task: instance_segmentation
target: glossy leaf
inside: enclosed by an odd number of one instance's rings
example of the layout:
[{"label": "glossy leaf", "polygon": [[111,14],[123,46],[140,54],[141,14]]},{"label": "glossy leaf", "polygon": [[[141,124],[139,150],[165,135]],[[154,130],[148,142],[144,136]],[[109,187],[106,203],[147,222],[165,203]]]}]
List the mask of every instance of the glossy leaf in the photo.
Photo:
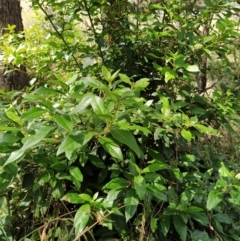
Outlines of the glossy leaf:
[{"label": "glossy leaf", "polygon": [[167,67],[166,66],[167,69],[165,71],[165,82],[167,83],[169,80],[174,79],[178,76],[177,75],[174,71]]},{"label": "glossy leaf", "polygon": [[144,173],[155,172],[161,170],[168,169],[169,167],[166,163],[158,161],[154,162],[156,163],[151,164],[145,168],[144,168],[142,172]]},{"label": "glossy leaf", "polygon": [[24,141],[24,145],[23,145],[22,149],[25,150],[34,146],[41,142],[47,135],[55,129],[55,127],[47,126],[43,126],[45,127],[41,127],[36,131],[35,135],[29,136],[26,137]]},{"label": "glossy leaf", "polygon": [[77,180],[81,182],[83,181],[83,176],[79,168],[74,166],[71,166],[69,170],[71,175]]},{"label": "glossy leaf", "polygon": [[105,85],[101,82],[93,77],[84,77],[83,79],[83,83],[88,86],[98,89],[105,88]]},{"label": "glossy leaf", "polygon": [[142,176],[138,175],[140,176],[135,176],[134,179],[134,188],[140,200],[142,200],[144,198],[146,191],[146,184],[145,180]]},{"label": "glossy leaf", "polygon": [[11,154],[8,158],[6,162],[4,163],[3,167],[4,167],[9,164],[15,161],[19,161],[23,159],[25,155],[25,151],[22,149],[15,151],[11,153]]},{"label": "glossy leaf", "polygon": [[201,124],[197,124],[193,126],[197,127],[196,128],[204,133],[208,134],[212,134],[214,135],[218,132],[211,127],[208,127]]},{"label": "glossy leaf", "polygon": [[61,94],[61,91],[55,89],[42,86],[38,88],[34,93],[41,95],[56,95]]},{"label": "glossy leaf", "polygon": [[59,126],[60,126],[70,132],[72,132],[73,128],[73,123],[70,117],[65,115],[56,115],[54,116],[53,117],[53,118]]},{"label": "glossy leaf", "polygon": [[134,89],[137,90],[137,91],[146,89],[146,88],[149,84],[149,79],[145,78],[138,80],[134,85]]},{"label": "glossy leaf", "polygon": [[187,71],[192,72],[199,72],[200,71],[197,65],[185,65],[184,67]]},{"label": "glossy leaf", "polygon": [[9,119],[10,119],[14,122],[20,125],[21,127],[23,124],[23,122],[20,118],[14,111],[15,110],[8,109],[10,110],[6,110],[5,113]]},{"label": "glossy leaf", "polygon": [[106,167],[104,163],[98,156],[94,155],[90,155],[88,156],[91,163],[95,166],[99,168],[105,168]]},{"label": "glossy leaf", "polygon": [[114,190],[122,189],[126,189],[129,185],[130,184],[128,180],[127,182],[127,180],[120,177],[118,177],[113,179],[102,188],[104,189],[116,189]]},{"label": "glossy leaf", "polygon": [[112,77],[110,72],[104,65],[102,68],[102,72],[104,79],[110,83],[112,82]]},{"label": "glossy leaf", "polygon": [[25,121],[32,120],[36,118],[39,118],[42,114],[46,112],[46,110],[39,107],[33,107],[33,108],[27,111],[22,114],[21,119]]},{"label": "glossy leaf", "polygon": [[112,139],[105,137],[101,137],[100,136],[99,141],[103,147],[111,156],[116,158],[120,160],[123,160],[123,155],[121,149]]},{"label": "glossy leaf", "polygon": [[89,204],[85,204],[80,207],[75,215],[74,220],[74,226],[76,231],[76,235],[79,235],[86,227],[90,217],[90,213],[91,211],[90,206]]},{"label": "glossy leaf", "polygon": [[130,79],[127,75],[123,74],[119,74],[121,80],[126,83],[130,85],[132,85],[132,83]]},{"label": "glossy leaf", "polygon": [[120,129],[116,128],[112,128],[111,131],[110,130],[112,136],[118,141],[126,145],[134,151],[139,158],[141,154],[139,146],[137,144],[136,140],[130,131]]},{"label": "glossy leaf", "polygon": [[192,137],[192,135],[190,131],[183,129],[181,132],[182,137],[188,141],[189,143],[191,141]]},{"label": "glossy leaf", "polygon": [[108,114],[108,112],[105,108],[103,99],[97,96],[93,96],[91,100],[91,105],[93,109],[94,112],[99,115],[103,115]]},{"label": "glossy leaf", "polygon": [[1,133],[0,136],[0,145],[11,145],[17,142],[17,141],[21,138],[16,135],[17,134],[11,133]]},{"label": "glossy leaf", "polygon": [[85,95],[84,95],[79,104],[70,111],[70,115],[78,113],[79,114],[81,114],[90,104],[94,95],[92,94],[87,94]]},{"label": "glossy leaf", "polygon": [[124,205],[126,205],[125,208],[125,214],[126,222],[128,222],[134,215],[136,213],[137,207],[139,203],[139,201],[133,189],[130,189],[129,191],[128,189],[125,195],[124,201]]},{"label": "glossy leaf", "polygon": [[90,132],[88,133],[73,134],[66,137],[60,145],[57,152],[57,155],[59,155],[64,152],[65,152],[68,158],[70,159],[71,155],[75,150],[79,149],[89,142],[92,138],[93,137],[93,133]]},{"label": "glossy leaf", "polygon": [[222,193],[219,192],[215,190],[211,190],[213,191],[210,191],[208,196],[207,203],[207,209],[210,210],[211,210],[219,204],[222,200]]}]

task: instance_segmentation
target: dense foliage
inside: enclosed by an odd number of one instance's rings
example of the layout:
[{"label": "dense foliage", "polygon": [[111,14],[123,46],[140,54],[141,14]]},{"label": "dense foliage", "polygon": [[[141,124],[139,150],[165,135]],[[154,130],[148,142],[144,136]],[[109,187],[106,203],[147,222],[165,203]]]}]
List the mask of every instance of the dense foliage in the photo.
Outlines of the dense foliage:
[{"label": "dense foliage", "polygon": [[[229,153],[222,137],[227,132],[235,133],[239,107],[238,84],[238,56],[239,47],[238,18],[240,7],[233,1],[206,1],[165,0],[160,3],[116,1],[72,0],[33,0],[33,7],[42,11],[45,17],[45,23],[25,31],[25,40],[10,26],[0,42],[1,62],[14,68],[25,65],[31,76],[30,86],[23,91],[1,92],[0,103],[0,221],[0,240],[91,240],[156,241],[162,240],[201,241],[221,240],[228,241],[239,240],[240,232],[240,166],[237,160],[238,151]],[[216,86],[208,93],[208,86]]]}]

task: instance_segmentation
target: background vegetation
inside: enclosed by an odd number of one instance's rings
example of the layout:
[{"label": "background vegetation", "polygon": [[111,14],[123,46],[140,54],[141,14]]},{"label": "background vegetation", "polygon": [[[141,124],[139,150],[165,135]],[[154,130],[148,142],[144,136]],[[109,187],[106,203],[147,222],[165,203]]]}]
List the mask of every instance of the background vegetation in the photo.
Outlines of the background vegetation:
[{"label": "background vegetation", "polygon": [[238,135],[239,103],[239,5],[234,1],[206,1],[165,0],[157,3],[146,1],[129,2],[120,0],[113,1],[75,0],[33,0],[32,5],[35,10],[41,11],[46,20],[25,30],[25,39],[21,38],[22,33],[14,33],[14,27],[10,26],[0,41],[2,63],[15,69],[25,65],[31,78],[29,85],[22,91],[1,91],[0,102],[0,240],[50,240],[149,241],[211,241],[215,240],[234,241],[239,240],[240,232],[240,175]]}]

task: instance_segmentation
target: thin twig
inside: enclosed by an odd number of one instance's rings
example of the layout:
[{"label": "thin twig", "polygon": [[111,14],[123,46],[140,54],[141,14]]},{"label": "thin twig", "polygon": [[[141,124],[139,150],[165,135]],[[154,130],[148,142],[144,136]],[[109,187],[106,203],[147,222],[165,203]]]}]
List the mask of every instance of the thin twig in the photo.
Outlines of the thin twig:
[{"label": "thin twig", "polygon": [[80,63],[79,65],[79,62],[78,62],[76,57],[75,56],[72,52],[68,44],[62,35],[58,30],[57,28],[51,19],[51,18],[48,14],[47,12],[39,2],[37,2],[37,4],[39,7],[43,12],[52,26],[55,31],[58,35],[66,47],[69,53],[72,53],[73,60],[74,60],[76,64],[79,68],[81,71],[82,67]]}]

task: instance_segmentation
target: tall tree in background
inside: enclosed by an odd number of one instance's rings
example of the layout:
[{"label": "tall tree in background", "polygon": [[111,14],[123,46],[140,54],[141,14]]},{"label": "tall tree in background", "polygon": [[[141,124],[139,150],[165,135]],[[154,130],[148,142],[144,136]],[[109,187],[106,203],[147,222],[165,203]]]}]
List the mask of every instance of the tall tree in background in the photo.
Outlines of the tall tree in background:
[{"label": "tall tree in background", "polygon": [[[9,25],[15,25],[15,31],[18,32],[23,31],[23,26],[21,14],[21,10],[20,1],[18,0],[1,0],[0,3],[0,36],[2,36],[5,32],[4,28],[5,28]],[[14,89],[18,90],[23,88],[27,85],[28,81],[28,78],[26,72],[26,67],[22,66],[15,70],[10,72],[8,70],[12,67],[6,66],[0,68],[0,88],[2,88],[10,90]]]}]

